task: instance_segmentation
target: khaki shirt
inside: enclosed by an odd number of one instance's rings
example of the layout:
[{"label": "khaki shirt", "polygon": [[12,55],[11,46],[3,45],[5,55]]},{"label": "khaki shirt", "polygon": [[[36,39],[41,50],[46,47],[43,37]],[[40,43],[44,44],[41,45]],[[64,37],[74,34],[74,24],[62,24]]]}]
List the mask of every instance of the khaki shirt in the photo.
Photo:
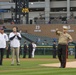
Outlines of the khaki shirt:
[{"label": "khaki shirt", "polygon": [[59,37],[58,44],[68,44],[69,40],[73,39],[72,38],[71,35],[70,35],[67,33],[64,34],[64,33],[60,31],[56,31],[56,33]]}]

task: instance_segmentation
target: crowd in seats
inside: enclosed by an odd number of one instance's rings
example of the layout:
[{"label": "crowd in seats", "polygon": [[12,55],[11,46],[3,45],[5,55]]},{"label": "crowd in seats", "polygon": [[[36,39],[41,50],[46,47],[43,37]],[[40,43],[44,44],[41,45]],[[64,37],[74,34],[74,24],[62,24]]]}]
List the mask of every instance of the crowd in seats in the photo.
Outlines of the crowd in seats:
[{"label": "crowd in seats", "polygon": [[[41,17],[40,18],[36,17],[35,16],[34,20],[32,20],[29,21],[29,24],[32,24],[33,22],[34,21],[34,24],[47,24],[45,23],[50,24],[76,24],[76,18],[73,17],[67,20],[66,21],[66,17],[64,21],[62,18],[58,18],[58,16],[56,19],[56,17],[49,20],[51,21],[45,22],[45,18]],[[16,24],[15,19],[13,22],[12,19],[7,19],[1,20],[0,18],[0,24]],[[23,24],[21,23],[17,22],[19,23],[17,24]]]},{"label": "crowd in seats", "polygon": [[55,18],[49,21],[48,24],[76,24],[76,19],[73,17],[72,17],[69,19],[64,21],[63,22],[61,18]]},{"label": "crowd in seats", "polygon": [[51,20],[51,24],[62,24],[62,20],[58,18],[53,18],[55,19]]},{"label": "crowd in seats", "polygon": [[74,18],[69,19],[67,20],[67,24],[76,24],[76,19]]},{"label": "crowd in seats", "polygon": [[0,24],[4,24],[4,20],[0,19]]},{"label": "crowd in seats", "polygon": [[45,24],[45,20],[43,19],[37,19],[36,22],[36,24]]},{"label": "crowd in seats", "polygon": [[[59,17],[55,17],[55,18],[49,20],[51,21],[48,21],[48,24],[76,24],[76,19],[73,17],[69,18],[71,19],[66,20],[66,17],[64,21],[63,19]],[[37,18],[35,22],[37,24],[45,24],[45,19],[41,18]]]}]

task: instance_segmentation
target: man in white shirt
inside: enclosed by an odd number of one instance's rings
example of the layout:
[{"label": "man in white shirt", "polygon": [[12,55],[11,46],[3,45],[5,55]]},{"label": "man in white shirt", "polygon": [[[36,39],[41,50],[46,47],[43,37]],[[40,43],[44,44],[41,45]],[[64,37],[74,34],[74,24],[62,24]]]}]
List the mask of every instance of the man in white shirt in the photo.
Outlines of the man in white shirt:
[{"label": "man in white shirt", "polygon": [[18,28],[17,27],[13,27],[13,32],[12,32],[9,34],[10,44],[12,52],[12,60],[11,65],[14,65],[14,57],[16,52],[16,59],[17,65],[20,65],[19,54],[20,50],[19,52],[20,48],[20,44],[21,36],[19,32],[17,30]]},{"label": "man in white shirt", "polygon": [[0,27],[0,65],[2,65],[3,59],[4,51],[6,47],[6,42],[8,41],[8,37],[6,33],[4,33],[4,31],[3,27]]},{"label": "man in white shirt", "polygon": [[34,57],[35,53],[34,55],[37,45],[34,43],[36,42],[32,42],[33,49],[32,54],[32,58],[34,58]]}]

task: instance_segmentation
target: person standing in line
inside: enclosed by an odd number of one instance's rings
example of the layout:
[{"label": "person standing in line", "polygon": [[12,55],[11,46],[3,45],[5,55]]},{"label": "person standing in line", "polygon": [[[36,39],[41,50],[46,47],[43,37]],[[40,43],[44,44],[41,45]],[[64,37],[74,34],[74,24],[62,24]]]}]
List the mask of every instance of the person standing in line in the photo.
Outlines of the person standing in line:
[{"label": "person standing in line", "polygon": [[32,58],[32,53],[33,49],[32,42],[30,42],[28,46],[28,51],[29,55],[28,58]]},{"label": "person standing in line", "polygon": [[26,41],[24,43],[23,54],[23,58],[27,58],[26,57],[28,47]]},{"label": "person standing in line", "polygon": [[19,53],[19,59],[22,54],[22,46],[20,44]]},{"label": "person standing in line", "polygon": [[53,44],[53,58],[56,58],[56,41],[54,41]]},{"label": "person standing in line", "polygon": [[34,57],[35,53],[34,55],[37,45],[34,43],[36,42],[32,42],[33,49],[32,52],[32,58],[34,58]]},{"label": "person standing in line", "polygon": [[8,42],[8,47],[6,51],[6,58],[9,58],[11,48],[10,47],[10,42]]},{"label": "person standing in line", "polygon": [[18,31],[18,29],[15,25],[13,28],[13,32],[10,33],[9,36],[11,49],[12,56],[12,60],[11,64],[13,67],[14,63],[14,58],[16,54],[16,59],[17,65],[20,65],[19,54],[20,50],[19,52],[20,48],[20,45],[21,35]]},{"label": "person standing in line", "polygon": [[66,67],[66,63],[67,53],[68,43],[73,41],[73,40],[70,34],[67,33],[68,29],[68,27],[67,26],[63,26],[63,32],[62,32],[57,29],[56,28],[56,33],[59,37],[58,44],[58,58],[60,62],[60,68],[65,68]]},{"label": "person standing in line", "polygon": [[4,30],[3,27],[0,27],[0,66],[2,66],[3,60],[4,51],[7,46],[8,36],[5,32],[4,34]]}]

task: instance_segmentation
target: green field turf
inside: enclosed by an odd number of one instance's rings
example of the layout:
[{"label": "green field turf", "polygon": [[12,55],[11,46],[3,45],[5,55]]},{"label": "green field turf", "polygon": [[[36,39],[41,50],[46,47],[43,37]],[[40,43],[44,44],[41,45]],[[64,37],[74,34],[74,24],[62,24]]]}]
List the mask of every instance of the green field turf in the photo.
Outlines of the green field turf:
[{"label": "green field turf", "polygon": [[[76,68],[61,68],[47,67],[43,67],[38,65],[41,64],[46,64],[59,62],[57,58],[56,59],[52,59],[52,56],[48,55],[41,55],[43,56],[39,55],[36,55],[34,59],[23,58],[25,59],[20,58],[21,65],[19,66],[16,65],[16,62],[14,66],[11,66],[11,58],[8,59],[4,58],[3,62],[3,66],[0,66],[0,75],[76,75]],[[74,56],[69,56],[69,57],[67,61],[75,61],[76,59],[74,59]]]}]

